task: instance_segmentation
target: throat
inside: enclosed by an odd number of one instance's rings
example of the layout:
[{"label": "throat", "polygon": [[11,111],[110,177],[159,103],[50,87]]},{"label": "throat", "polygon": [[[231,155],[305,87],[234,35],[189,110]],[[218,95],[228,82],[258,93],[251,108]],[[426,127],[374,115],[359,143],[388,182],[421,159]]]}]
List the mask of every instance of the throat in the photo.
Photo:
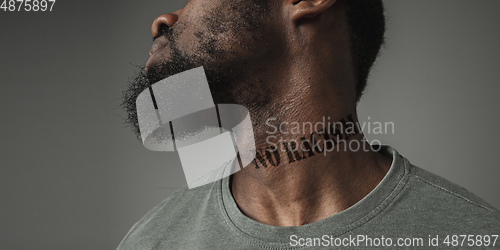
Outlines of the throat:
[{"label": "throat", "polygon": [[375,188],[383,178],[391,166],[391,159],[376,152],[356,152],[340,151],[325,157],[311,158],[310,160],[261,169],[257,169],[249,166],[234,174],[230,180],[230,188],[235,201],[240,211],[248,217],[259,222],[274,226],[299,226],[315,222],[324,219],[347,209],[361,200]]}]

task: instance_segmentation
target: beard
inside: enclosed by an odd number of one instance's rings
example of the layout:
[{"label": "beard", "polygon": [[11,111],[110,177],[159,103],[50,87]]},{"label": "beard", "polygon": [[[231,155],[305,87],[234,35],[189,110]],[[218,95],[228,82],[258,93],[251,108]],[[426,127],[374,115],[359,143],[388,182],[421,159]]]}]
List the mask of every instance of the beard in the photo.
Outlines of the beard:
[{"label": "beard", "polygon": [[[170,76],[198,67],[203,65],[214,103],[241,104],[249,110],[253,120],[256,121],[255,114],[259,114],[265,109],[269,109],[271,101],[271,87],[255,74],[266,70],[259,64],[262,59],[253,57],[251,52],[258,49],[257,44],[261,45],[265,41],[263,33],[264,13],[268,12],[268,0],[259,0],[254,2],[244,1],[236,1],[216,8],[200,18],[206,26],[206,32],[195,32],[199,45],[190,53],[179,50],[178,37],[189,24],[177,24],[170,28],[166,27],[159,36],[163,36],[167,38],[170,51],[169,57],[149,68],[147,74],[144,66],[140,67],[139,72],[129,82],[127,89],[123,93],[123,101],[121,105],[127,114],[126,123],[130,124],[134,133],[140,140],[140,134],[136,106],[136,100],[138,95],[155,83]],[[228,34],[232,37],[237,38],[238,50],[223,45],[217,38]]]}]

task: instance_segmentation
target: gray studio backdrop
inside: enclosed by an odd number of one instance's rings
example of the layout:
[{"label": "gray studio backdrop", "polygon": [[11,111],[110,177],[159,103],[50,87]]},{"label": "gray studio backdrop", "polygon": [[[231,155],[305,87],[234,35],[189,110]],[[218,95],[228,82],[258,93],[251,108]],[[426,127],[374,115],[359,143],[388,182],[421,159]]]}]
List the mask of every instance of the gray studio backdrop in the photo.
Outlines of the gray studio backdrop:
[{"label": "gray studio backdrop", "polygon": [[[0,100],[2,140],[1,147],[0,200],[0,249],[114,249],[133,224],[151,208],[186,183],[176,154],[147,151],[123,123],[124,113],[118,108],[122,90],[139,65],[146,63],[151,42],[150,25],[155,16],[176,10],[184,4],[185,0],[143,1],[56,1],[53,12],[0,12]],[[467,1],[463,0],[418,1],[386,0],[388,20],[387,48],[375,67],[365,96],[358,107],[361,122],[393,122],[395,130],[386,135],[366,134],[369,139],[376,139],[393,146],[413,163],[464,186],[500,209],[500,192],[498,153],[500,136],[497,129],[499,120],[500,38],[500,0]]]}]

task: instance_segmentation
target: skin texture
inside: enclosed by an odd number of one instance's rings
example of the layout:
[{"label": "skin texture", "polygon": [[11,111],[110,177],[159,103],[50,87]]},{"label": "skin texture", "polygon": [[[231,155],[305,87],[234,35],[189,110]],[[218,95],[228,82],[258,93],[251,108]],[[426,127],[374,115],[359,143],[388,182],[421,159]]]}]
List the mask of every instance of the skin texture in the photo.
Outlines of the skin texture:
[{"label": "skin texture", "polygon": [[[356,118],[356,84],[349,47],[349,34],[345,16],[345,4],[340,0],[269,0],[266,8],[257,8],[251,1],[235,0],[230,1],[216,0],[190,0],[183,9],[157,17],[151,26],[152,37],[157,37],[165,26],[172,27],[170,33],[155,40],[152,48],[153,54],[147,65],[148,74],[142,78],[151,80],[153,75],[158,78],[173,74],[184,68],[170,65],[184,63],[186,68],[203,65],[206,69],[210,84],[216,103],[228,102],[241,104],[249,109],[252,119],[257,148],[265,148],[268,128],[265,124],[267,119],[274,118],[272,123],[277,126],[283,122],[318,122],[324,117],[330,117],[333,122],[352,114]],[[360,151],[340,150],[305,160],[291,163],[285,162],[278,167],[256,168],[251,165],[233,175],[231,181],[231,191],[240,210],[249,217],[262,223],[277,226],[299,226],[320,220],[349,208],[373,190],[386,174],[392,160],[374,151]],[[278,135],[286,140],[297,139],[303,135]],[[362,140],[364,135],[358,134],[348,140]]]}]

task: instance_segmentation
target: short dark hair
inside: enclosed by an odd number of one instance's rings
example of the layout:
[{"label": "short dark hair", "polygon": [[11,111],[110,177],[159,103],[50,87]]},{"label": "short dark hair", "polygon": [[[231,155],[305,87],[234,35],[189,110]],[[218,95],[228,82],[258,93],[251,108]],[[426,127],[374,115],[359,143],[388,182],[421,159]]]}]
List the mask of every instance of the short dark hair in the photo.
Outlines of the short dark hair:
[{"label": "short dark hair", "polygon": [[350,48],[353,61],[356,80],[356,93],[357,101],[359,101],[367,84],[367,81],[370,70],[379,54],[381,48],[384,43],[385,26],[385,21],[384,8],[382,0],[346,0],[347,10],[347,21],[349,26],[350,38]]}]

